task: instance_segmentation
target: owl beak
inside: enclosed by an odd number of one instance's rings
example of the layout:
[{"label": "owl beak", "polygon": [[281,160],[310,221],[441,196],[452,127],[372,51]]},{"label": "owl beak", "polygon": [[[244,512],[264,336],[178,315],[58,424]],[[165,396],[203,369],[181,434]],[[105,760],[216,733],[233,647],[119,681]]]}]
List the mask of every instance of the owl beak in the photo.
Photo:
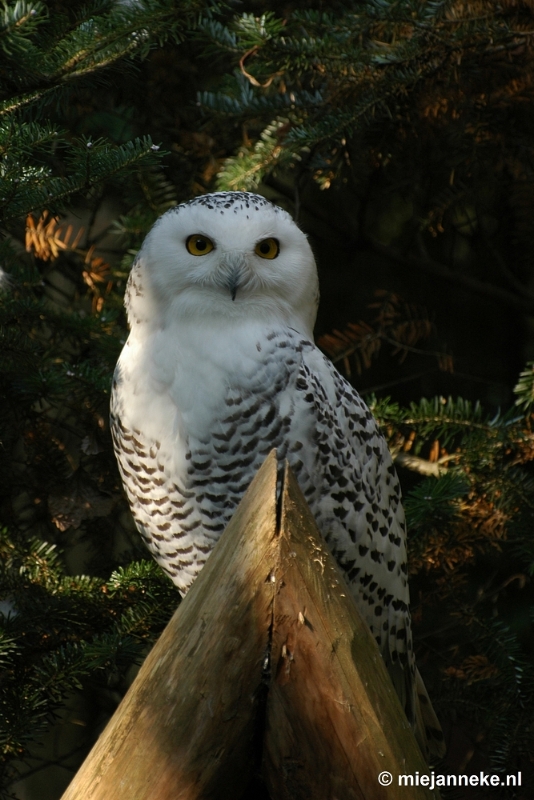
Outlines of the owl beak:
[{"label": "owl beak", "polygon": [[242,286],[243,282],[246,278],[246,270],[247,266],[246,261],[242,253],[227,253],[221,260],[221,269],[220,276],[222,285],[229,291],[233,302],[237,295],[238,289]]},{"label": "owl beak", "polygon": [[231,271],[227,278],[226,285],[231,295],[232,301],[236,301],[235,300],[242,278],[242,270],[241,266],[237,267],[236,265]]}]

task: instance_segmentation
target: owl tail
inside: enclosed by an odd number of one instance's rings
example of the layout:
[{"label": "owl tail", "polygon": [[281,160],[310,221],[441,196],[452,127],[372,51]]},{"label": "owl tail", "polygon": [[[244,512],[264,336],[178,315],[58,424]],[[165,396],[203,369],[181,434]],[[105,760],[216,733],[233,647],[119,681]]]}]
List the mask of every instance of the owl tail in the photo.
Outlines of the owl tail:
[{"label": "owl tail", "polygon": [[429,761],[444,757],[446,749],[442,730],[430,700],[424,683],[418,670],[416,668],[415,675],[414,732],[422,752]]}]

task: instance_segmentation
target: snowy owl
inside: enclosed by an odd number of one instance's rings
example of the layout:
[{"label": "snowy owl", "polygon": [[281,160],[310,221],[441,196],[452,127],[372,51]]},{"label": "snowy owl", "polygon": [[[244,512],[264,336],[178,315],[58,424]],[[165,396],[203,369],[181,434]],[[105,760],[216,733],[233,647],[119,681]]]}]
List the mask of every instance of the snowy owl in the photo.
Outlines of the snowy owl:
[{"label": "snowy owl", "polygon": [[148,233],[132,269],[125,300],[131,330],[114,374],[111,408],[112,433],[121,474],[136,524],[152,555],[184,595],[200,571],[258,469],[274,446],[281,462],[287,458],[319,526],[382,653],[396,689],[423,748],[437,754],[441,748],[441,731],[414,663],[407,580],[405,526],[398,479],[385,441],[365,403],[312,342],[319,295],[316,264],[307,239],[287,212],[258,195],[240,192],[219,192],[198,197],[165,213]]}]

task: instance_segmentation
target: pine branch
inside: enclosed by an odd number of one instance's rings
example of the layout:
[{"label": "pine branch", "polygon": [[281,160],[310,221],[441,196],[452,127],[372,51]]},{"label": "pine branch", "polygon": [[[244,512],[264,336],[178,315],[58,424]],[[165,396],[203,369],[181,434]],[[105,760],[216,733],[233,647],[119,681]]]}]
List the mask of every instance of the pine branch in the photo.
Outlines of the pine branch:
[{"label": "pine branch", "polygon": [[23,754],[33,739],[46,729],[69,691],[80,688],[85,677],[122,673],[143,654],[145,646],[166,623],[178,599],[175,591],[153,562],[134,564],[113,574],[108,582],[85,576],[70,577],[65,574],[56,548],[34,539],[25,545],[16,544],[5,530],[0,538],[0,558],[4,588],[12,593],[13,616],[4,617],[0,640],[0,656],[3,666],[3,690],[0,701],[2,707],[0,741],[4,763]]},{"label": "pine branch", "polygon": [[235,157],[227,158],[217,177],[217,189],[223,191],[256,191],[266,172],[276,164],[282,163],[291,158],[290,152],[283,147],[283,139],[286,132],[290,127],[290,121],[286,118],[278,118],[265,128],[253,149],[243,147]]},{"label": "pine branch", "polygon": [[371,366],[372,360],[378,356],[381,350],[382,343],[390,344],[394,355],[398,355],[401,363],[409,353],[430,355],[438,359],[438,368],[453,372],[453,359],[448,353],[424,350],[414,346],[418,341],[429,338],[435,330],[425,309],[408,303],[393,293],[375,289],[376,300],[367,307],[377,310],[375,317],[370,323],[361,320],[357,323],[350,323],[343,332],[336,330],[320,337],[317,343],[334,363],[344,362],[346,375],[350,376],[350,357],[355,361],[358,374]]},{"label": "pine branch", "polygon": [[528,362],[525,370],[521,372],[518,382],[514,388],[514,392],[516,395],[515,405],[521,407],[522,405],[525,412],[529,411],[534,403],[534,362]]},{"label": "pine branch", "polygon": [[[114,146],[102,141],[79,141],[71,145],[66,155],[70,168],[70,174],[66,177],[55,177],[48,171],[43,168],[30,168],[22,179],[15,182],[8,178],[0,179],[0,213],[3,224],[27,215],[33,211],[48,208],[53,210],[72,195],[79,192],[87,192],[93,187],[133,167],[145,167],[155,165],[161,156],[149,136],[121,145]],[[13,163],[16,156],[12,149],[8,155],[8,164]]]}]

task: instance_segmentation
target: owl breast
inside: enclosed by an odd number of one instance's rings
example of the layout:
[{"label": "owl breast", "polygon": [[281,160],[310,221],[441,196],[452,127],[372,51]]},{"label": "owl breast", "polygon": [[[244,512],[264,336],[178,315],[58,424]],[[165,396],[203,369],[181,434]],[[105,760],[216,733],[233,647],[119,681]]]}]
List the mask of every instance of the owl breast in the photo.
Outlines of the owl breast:
[{"label": "owl breast", "polygon": [[[288,455],[294,404],[291,400],[291,386],[296,383],[304,349],[314,347],[295,332],[283,333],[251,325],[232,339],[232,348],[222,345],[221,339],[204,327],[195,331],[174,331],[175,336],[157,334],[141,348],[136,347],[135,338],[124,350],[115,372],[112,396],[112,429],[119,466],[133,514],[142,536],[154,556],[183,593],[187,590],[203,565],[255,474],[272,448],[276,446],[281,461]],[[173,349],[168,346],[169,338],[175,343]]]}]

